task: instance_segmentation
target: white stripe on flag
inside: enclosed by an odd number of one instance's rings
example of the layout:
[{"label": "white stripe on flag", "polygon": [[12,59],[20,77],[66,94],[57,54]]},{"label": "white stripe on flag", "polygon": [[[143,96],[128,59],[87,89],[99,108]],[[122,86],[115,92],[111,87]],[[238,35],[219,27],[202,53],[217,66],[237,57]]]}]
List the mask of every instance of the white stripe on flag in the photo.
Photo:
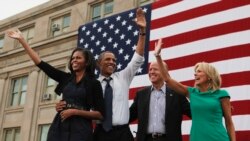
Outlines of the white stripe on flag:
[{"label": "white stripe on flag", "polygon": [[[221,49],[232,46],[245,44],[250,43],[250,37],[249,39],[250,31],[250,30],[246,30],[244,31],[236,32],[224,35],[214,37],[200,40],[184,44],[170,47],[168,48],[163,48],[161,52],[162,59],[165,60],[172,59],[185,56],[188,55],[196,54],[197,53],[209,51],[219,49]],[[149,54],[149,62],[151,62],[155,61],[154,52],[155,51],[150,51]]]},{"label": "white stripe on flag", "polygon": [[[250,65],[247,65],[246,62],[250,62],[250,57],[241,57],[243,58],[230,59],[216,62],[210,63],[212,65],[217,69],[220,74],[221,75],[226,74],[239,72],[248,71],[250,70]],[[171,77],[178,81],[184,81],[193,80],[194,78],[194,66],[190,67],[185,68],[169,71]],[[235,67],[236,66],[238,67]]]},{"label": "white stripe on flag", "polygon": [[[185,1],[181,1],[167,6],[155,9],[152,10],[152,16],[151,20],[153,20],[161,18],[167,16],[173,15],[177,13],[192,9],[199,7],[204,6],[208,4],[214,3],[220,1],[218,0],[205,0],[201,1],[203,0],[198,1],[188,0],[183,0]],[[165,12],[168,11],[167,13]]]},{"label": "white stripe on flag", "polygon": [[[200,17],[195,18],[167,26],[161,27],[163,28],[159,28],[152,30],[151,31],[150,36],[150,40],[154,40],[165,37],[168,37],[186,32],[195,30],[211,26],[228,22],[246,18],[250,17],[250,5],[245,5],[247,6],[244,6],[216,13],[207,15]],[[163,12],[166,13],[168,13],[168,11]]]},{"label": "white stripe on flag", "polygon": [[239,85],[241,86],[236,86],[221,88],[227,90],[231,98],[230,101],[239,101],[246,100],[250,100],[250,93],[249,95],[250,89],[250,85]]},{"label": "white stripe on flag", "polygon": [[237,116],[233,116],[233,121],[235,128],[236,131],[248,131],[246,130],[250,131],[250,125],[249,127],[250,123],[250,115],[235,115]]}]

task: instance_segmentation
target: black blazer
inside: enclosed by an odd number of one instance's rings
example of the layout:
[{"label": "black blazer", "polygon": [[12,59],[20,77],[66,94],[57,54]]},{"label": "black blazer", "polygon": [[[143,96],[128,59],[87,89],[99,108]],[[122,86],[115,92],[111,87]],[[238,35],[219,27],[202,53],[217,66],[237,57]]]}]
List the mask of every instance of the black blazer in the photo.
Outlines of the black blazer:
[{"label": "black blazer", "polygon": [[[186,115],[190,117],[191,117],[190,106],[190,105],[187,99],[183,96],[179,94],[177,94],[169,88],[167,86],[166,91],[166,103],[165,120],[166,134],[167,140],[174,141],[182,141],[181,127],[182,119],[182,115]],[[138,129],[136,135],[137,141],[145,141],[145,140],[147,133],[148,124],[149,112],[149,106],[151,91],[151,85],[140,90],[136,93],[136,96],[133,103],[130,108],[130,122],[134,121],[134,120],[138,119]]]},{"label": "black blazer", "polygon": [[[87,93],[87,97],[85,102],[87,103],[87,107],[86,107],[88,110],[91,109],[98,111],[105,117],[103,93],[102,88],[100,82],[93,77],[86,76],[80,81],[84,81]],[[56,87],[55,91],[57,95],[60,95],[67,84],[73,79],[74,79],[74,75],[70,73],[67,73],[63,71],[59,70],[55,68],[49,64],[43,61],[41,61],[37,66],[49,76],[49,77],[58,82],[58,84]]]},{"label": "black blazer", "polygon": [[[92,132],[91,120],[89,119],[83,119],[83,123],[84,122],[88,123],[84,125],[81,123],[76,123],[77,120],[70,120],[73,122],[69,122],[65,121],[62,125],[60,114],[60,112],[58,112],[54,118],[54,119],[50,127],[48,132],[47,141],[72,141],[81,140],[84,138],[88,141],[92,141]],[[86,74],[81,81],[83,81],[85,89],[86,89],[86,96],[84,104],[84,108],[87,110],[94,109],[92,110],[99,111],[104,117],[104,102],[102,88],[100,82],[93,77],[87,76]],[[63,91],[63,90],[67,84],[75,78],[74,74],[64,72],[57,69],[45,62],[41,61],[37,66],[43,71],[51,78],[58,82],[58,84],[55,90],[55,91],[59,96]],[[90,132],[83,132],[86,130],[79,131],[82,129],[77,126],[88,126],[91,128]],[[75,130],[69,132],[69,129],[66,129],[71,126],[75,126]],[[75,117],[75,119],[77,118],[79,117]],[[70,126],[67,124],[71,124]]]}]

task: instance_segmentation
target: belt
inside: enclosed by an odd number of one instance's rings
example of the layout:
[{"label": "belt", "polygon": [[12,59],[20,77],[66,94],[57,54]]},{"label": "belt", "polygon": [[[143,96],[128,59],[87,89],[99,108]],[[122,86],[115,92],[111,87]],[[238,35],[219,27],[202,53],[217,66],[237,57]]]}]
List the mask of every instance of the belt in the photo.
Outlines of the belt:
[{"label": "belt", "polygon": [[85,107],[74,104],[71,104],[67,103],[65,107],[65,109],[75,109],[82,110],[86,110],[86,108]]},{"label": "belt", "polygon": [[125,125],[120,125],[112,126],[112,129],[118,129],[125,128],[129,127],[128,124],[123,124]]},{"label": "belt", "polygon": [[165,137],[166,135],[167,134],[159,133],[151,133],[153,134],[148,134],[146,135],[154,139],[156,138]]},{"label": "belt", "polygon": [[[130,126],[127,124],[123,124],[125,125],[118,125],[112,126],[112,129],[110,130],[117,130],[125,128],[128,128]],[[102,128],[102,124],[100,123],[99,123],[96,125]]]}]

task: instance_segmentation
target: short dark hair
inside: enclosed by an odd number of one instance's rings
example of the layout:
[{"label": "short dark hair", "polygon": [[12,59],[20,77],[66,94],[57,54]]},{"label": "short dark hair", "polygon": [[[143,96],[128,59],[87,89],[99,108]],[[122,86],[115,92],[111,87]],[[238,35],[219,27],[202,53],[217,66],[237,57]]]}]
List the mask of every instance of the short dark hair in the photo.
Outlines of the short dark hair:
[{"label": "short dark hair", "polygon": [[106,53],[110,53],[114,54],[115,57],[115,55],[113,52],[109,51],[105,51],[103,52],[99,55],[97,62],[98,60],[98,63],[101,61]]},{"label": "short dark hair", "polygon": [[94,59],[93,55],[89,50],[82,48],[79,47],[75,48],[72,52],[69,60],[68,67],[72,74],[74,74],[74,73],[73,69],[71,65],[72,57],[75,52],[80,51],[85,59],[86,65],[85,71],[86,75],[90,76],[91,77],[95,77],[95,71],[96,63]]}]

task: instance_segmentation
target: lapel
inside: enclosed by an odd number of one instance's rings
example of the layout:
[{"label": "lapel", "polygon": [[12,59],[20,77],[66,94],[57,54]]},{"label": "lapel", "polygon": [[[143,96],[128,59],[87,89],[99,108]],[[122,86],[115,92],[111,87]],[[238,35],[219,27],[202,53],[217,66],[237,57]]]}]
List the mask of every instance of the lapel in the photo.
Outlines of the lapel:
[{"label": "lapel", "polygon": [[165,114],[166,116],[164,117],[167,117],[167,115],[173,101],[174,95],[172,91],[167,87],[169,86],[166,86],[166,94],[165,92],[166,96],[166,101]]},{"label": "lapel", "polygon": [[148,115],[149,111],[149,107],[150,103],[149,105],[150,101],[151,89],[151,87],[148,87],[146,90],[145,103],[144,101],[145,106],[146,107],[144,107],[146,111],[145,110],[145,115]]},{"label": "lapel", "polygon": [[[145,117],[145,122],[146,126],[145,127],[147,127],[149,115],[149,111],[150,99],[151,91],[151,87],[148,87],[146,90],[145,94],[146,94],[143,108],[144,108],[144,112],[142,113],[144,113],[143,117]],[[146,129],[148,128],[144,128]]]}]

